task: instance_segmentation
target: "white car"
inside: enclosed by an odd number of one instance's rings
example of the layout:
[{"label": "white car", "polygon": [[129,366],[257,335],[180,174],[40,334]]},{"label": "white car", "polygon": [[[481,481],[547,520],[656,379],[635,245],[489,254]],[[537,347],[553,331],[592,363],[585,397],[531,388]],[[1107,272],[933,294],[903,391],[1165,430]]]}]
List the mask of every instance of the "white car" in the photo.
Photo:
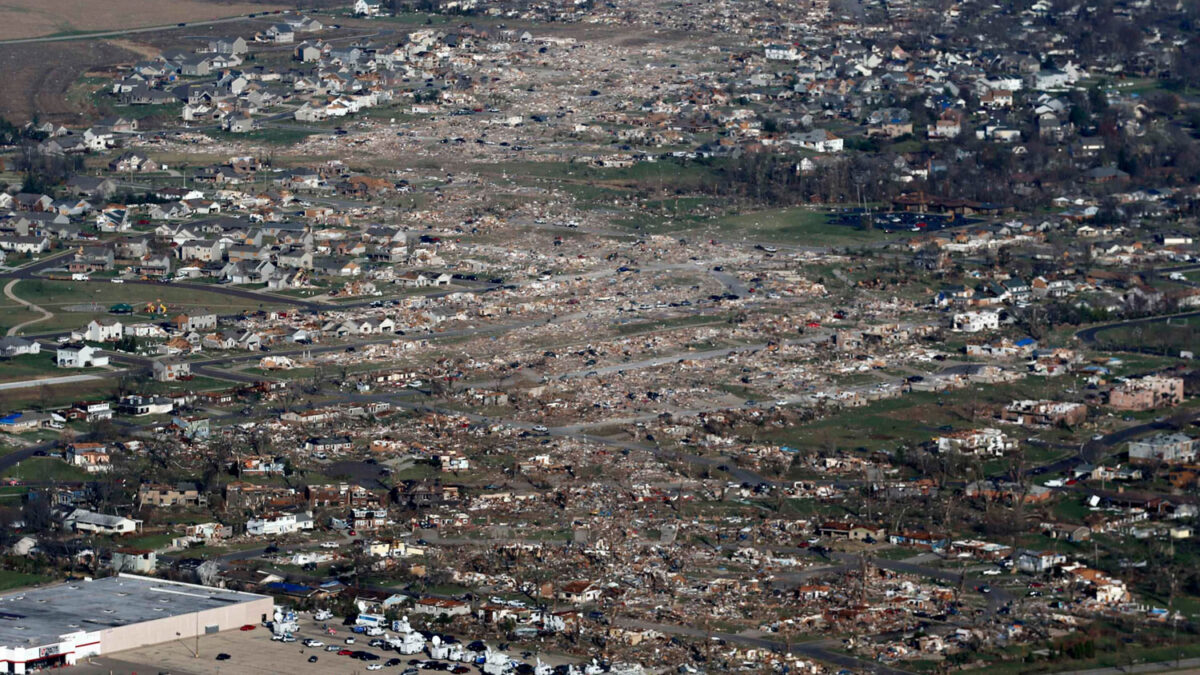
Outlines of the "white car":
[{"label": "white car", "polygon": [[549,430],[547,426],[541,425],[537,425],[533,427],[533,431],[540,433],[547,433]]},{"label": "white car", "polygon": [[356,641],[354,637],[349,637],[345,638],[344,643],[348,645],[354,645]]},{"label": "white car", "polygon": [[996,576],[1001,574],[1001,570],[997,569],[989,569],[983,571],[982,574],[988,576]]},{"label": "white car", "polygon": [[318,640],[312,639],[311,638],[305,640],[303,644],[307,647],[314,648],[320,647],[324,646],[324,643]]},{"label": "white car", "polygon": [[123,284],[125,280],[117,278],[111,279],[111,283],[116,284]]},{"label": "white car", "polygon": [[375,671],[382,670],[383,666],[378,663],[370,663],[366,668],[366,670],[371,671]]},{"label": "white car", "polygon": [[336,542],[328,541],[320,544],[321,547],[327,549],[336,549],[341,546]]}]

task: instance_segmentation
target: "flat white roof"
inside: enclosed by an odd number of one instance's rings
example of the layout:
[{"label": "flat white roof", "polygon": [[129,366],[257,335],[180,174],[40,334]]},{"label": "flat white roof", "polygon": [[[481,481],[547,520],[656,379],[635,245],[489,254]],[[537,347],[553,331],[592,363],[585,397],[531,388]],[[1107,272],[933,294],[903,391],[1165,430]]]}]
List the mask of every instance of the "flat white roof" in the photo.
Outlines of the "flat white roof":
[{"label": "flat white roof", "polygon": [[257,601],[269,597],[259,595],[134,575],[124,574],[90,581],[78,581],[11,592],[0,596],[0,646],[24,648],[59,643],[63,635],[82,631],[91,632],[201,611],[218,607]]}]

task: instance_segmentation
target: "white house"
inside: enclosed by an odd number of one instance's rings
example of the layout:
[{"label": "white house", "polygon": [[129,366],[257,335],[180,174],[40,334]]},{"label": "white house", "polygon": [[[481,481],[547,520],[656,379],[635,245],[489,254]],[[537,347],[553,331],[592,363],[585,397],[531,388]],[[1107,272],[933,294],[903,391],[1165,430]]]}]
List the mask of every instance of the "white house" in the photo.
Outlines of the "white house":
[{"label": "white house", "polygon": [[952,321],[952,329],[957,332],[973,333],[988,330],[998,329],[1000,325],[1000,316],[998,312],[990,311],[972,311],[954,314]]},{"label": "white house", "polygon": [[823,129],[818,129],[808,132],[792,134],[787,138],[787,142],[802,148],[822,153],[828,153],[841,152],[844,148],[844,140]]},{"label": "white house", "polygon": [[82,343],[68,343],[58,347],[56,354],[56,363],[59,368],[76,368],[99,367],[107,366],[109,362],[109,356],[101,354],[101,350]]},{"label": "white house", "polygon": [[314,523],[311,511],[302,513],[278,513],[251,519],[246,522],[246,531],[249,536],[271,536],[294,533],[303,530],[312,530]]},{"label": "white house", "polygon": [[155,551],[151,550],[127,548],[113,550],[111,557],[111,568],[117,573],[154,574],[157,564],[157,555]]},{"label": "white house", "polygon": [[82,339],[92,342],[104,342],[117,341],[121,339],[123,335],[123,325],[119,320],[111,319],[100,319],[89,322],[81,334]]},{"label": "white house", "polygon": [[142,521],[119,516],[103,514],[81,509],[75,509],[64,519],[63,524],[64,529],[76,532],[91,532],[108,535],[133,533],[141,528]]},{"label": "white house", "polygon": [[1017,566],[1020,571],[1033,574],[1039,574],[1048,571],[1058,565],[1064,564],[1066,560],[1064,555],[1051,551],[1023,551],[1017,558]]},{"label": "white house", "polygon": [[381,0],[356,0],[353,7],[353,13],[358,16],[367,17],[376,17],[382,15],[383,11],[383,6]]},{"label": "white house", "polygon": [[566,584],[558,591],[557,595],[558,599],[575,604],[583,604],[597,601],[601,596],[603,589],[598,585],[590,581],[583,580],[570,582]]},{"label": "white house", "polygon": [[784,61],[797,61],[801,60],[801,54],[794,45],[773,44],[765,46],[764,55],[767,60]]}]

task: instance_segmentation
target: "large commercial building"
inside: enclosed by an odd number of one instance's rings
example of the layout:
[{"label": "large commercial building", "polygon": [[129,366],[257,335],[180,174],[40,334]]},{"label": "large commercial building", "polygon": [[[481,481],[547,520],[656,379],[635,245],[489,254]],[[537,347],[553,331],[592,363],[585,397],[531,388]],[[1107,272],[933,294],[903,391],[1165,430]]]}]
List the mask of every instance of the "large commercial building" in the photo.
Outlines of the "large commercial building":
[{"label": "large commercial building", "polygon": [[0,595],[0,673],[25,673],[30,670],[73,664],[86,657],[111,653],[174,640],[189,640],[199,635],[214,633],[261,621],[273,613],[273,601],[270,597],[126,574],[113,577],[30,589]]}]

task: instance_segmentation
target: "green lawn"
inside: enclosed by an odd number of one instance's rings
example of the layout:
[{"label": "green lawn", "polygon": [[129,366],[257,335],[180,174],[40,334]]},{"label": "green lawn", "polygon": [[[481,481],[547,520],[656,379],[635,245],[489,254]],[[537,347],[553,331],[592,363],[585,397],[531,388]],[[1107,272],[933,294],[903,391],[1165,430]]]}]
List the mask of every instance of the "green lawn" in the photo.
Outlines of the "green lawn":
[{"label": "green lawn", "polygon": [[55,364],[55,356],[52,351],[47,350],[35,355],[25,355],[6,360],[0,360],[0,381],[22,381],[97,371],[99,369],[60,369]]},{"label": "green lawn", "polygon": [[50,577],[6,570],[0,570],[0,590],[8,590],[18,588],[22,588],[45,583],[51,580]]},{"label": "green lawn", "polygon": [[32,457],[17,464],[3,473],[4,477],[11,477],[26,481],[79,481],[88,479],[89,475],[83,469],[69,465],[61,459],[49,457]]},{"label": "green lawn", "polygon": [[[211,291],[174,285],[112,284],[99,282],[85,283],[37,279],[20,281],[13,289],[16,295],[53,313],[53,317],[30,326],[22,331],[27,334],[42,333],[81,328],[94,318],[113,317],[106,311],[112,304],[127,303],[140,311],[147,302],[159,301],[167,305],[169,314],[203,307],[224,314],[273,306],[272,298],[264,296],[261,301],[254,298],[240,298]],[[0,302],[0,329],[4,329],[42,315],[30,311],[4,297]],[[162,317],[145,314],[118,317],[130,322],[156,320]],[[96,304],[99,311],[66,311]]]},{"label": "green lawn", "polygon": [[168,546],[175,535],[168,533],[148,535],[124,541],[122,545],[133,548],[150,549],[155,550],[164,548]]},{"label": "green lawn", "polygon": [[88,283],[35,279],[20,281],[13,290],[17,296],[51,311],[65,306],[99,302],[105,309],[115,303],[129,303],[139,310],[146,302],[157,301],[167,304],[169,310],[185,307],[206,307],[216,311],[234,311],[270,303],[270,298],[265,295],[262,301],[231,296],[216,292],[170,284],[152,285],[130,284]]},{"label": "green lawn", "polygon": [[793,207],[754,212],[719,219],[713,224],[726,236],[742,236],[752,240],[758,239],[782,243],[812,246],[854,246],[889,239],[907,238],[908,232],[889,235],[878,229],[865,230],[857,227],[830,223],[827,210],[805,207]]},{"label": "green lawn", "polygon": [[[116,382],[108,379],[95,380],[6,390],[0,391],[0,408],[8,410],[18,410],[30,407],[40,407],[52,408],[92,398],[104,398],[112,395]],[[70,374],[67,370],[63,374]]]},{"label": "green lawn", "polygon": [[906,443],[912,445],[929,440],[938,433],[936,427],[951,424],[958,426],[964,423],[951,406],[955,399],[954,395],[945,396],[926,392],[914,392],[900,397],[873,402],[863,407],[841,410],[830,416],[812,423],[771,431],[761,435],[760,440],[780,443],[794,447],[854,449],[861,447],[873,450],[894,448],[898,444]]}]

